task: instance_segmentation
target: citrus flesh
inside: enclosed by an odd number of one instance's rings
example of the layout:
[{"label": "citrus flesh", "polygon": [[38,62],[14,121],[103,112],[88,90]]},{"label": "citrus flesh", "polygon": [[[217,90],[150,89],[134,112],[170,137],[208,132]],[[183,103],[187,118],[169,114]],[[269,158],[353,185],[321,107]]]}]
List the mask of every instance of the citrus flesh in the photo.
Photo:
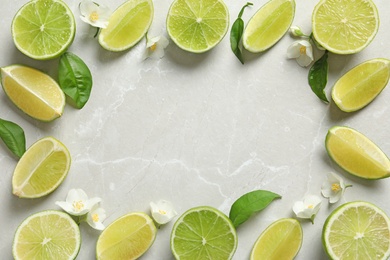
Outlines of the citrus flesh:
[{"label": "citrus flesh", "polygon": [[111,16],[107,27],[102,29],[99,35],[99,42],[102,47],[110,51],[115,51],[117,52],[126,50],[132,47],[144,37],[152,23],[154,11],[153,2],[150,0],[128,0],[116,9]]},{"label": "citrus flesh", "polygon": [[361,133],[349,127],[337,126],[330,128],[325,140],[326,149],[330,157],[342,168],[349,173],[358,177],[369,179],[376,179],[385,178],[390,176],[390,162],[387,156],[382,152],[378,146]]},{"label": "citrus flesh", "polygon": [[270,0],[257,11],[248,22],[243,34],[243,44],[244,48],[251,52],[256,53],[264,51],[268,49],[278,42],[285,34],[289,29],[295,15],[295,0]]},{"label": "citrus flesh", "polygon": [[203,53],[213,48],[223,39],[227,32],[229,25],[229,15],[228,8],[222,0],[174,0],[170,7],[167,18],[167,32],[176,45],[184,50],[195,53]]},{"label": "citrus flesh", "polygon": [[53,210],[49,210],[36,213],[24,220],[18,228],[15,234],[12,251],[13,251],[13,255],[16,260],[21,259],[25,260],[34,259],[56,259],[60,260],[75,259],[79,251],[81,243],[81,239],[79,227],[69,215],[63,212]]},{"label": "citrus flesh", "polygon": [[76,29],[74,17],[72,12],[66,4],[66,3],[60,0],[33,0],[22,6],[16,14],[12,22],[12,34],[15,45],[24,54],[34,59],[43,60],[51,59],[59,56],[66,51],[73,41]]},{"label": "citrus flesh", "polygon": [[377,58],[362,63],[352,69],[342,76],[334,85],[332,91],[332,98],[337,106],[343,111],[348,112],[356,111],[366,106],[376,98],[386,86],[390,77],[390,60],[387,59]]},{"label": "citrus flesh", "polygon": [[36,119],[43,121],[51,121],[61,116],[63,112],[65,104],[65,95],[55,80],[45,73],[29,67],[18,65],[12,65],[1,69],[2,86],[6,94],[14,104],[26,114]]},{"label": "citrus flesh", "polygon": [[265,259],[269,260],[292,259],[297,255],[301,247],[302,243],[303,235],[302,228],[299,222],[295,219],[289,218],[284,218],[286,219],[281,219],[274,222],[264,230],[255,243],[251,253],[250,260],[260,260]]},{"label": "citrus flesh", "polygon": [[71,164],[71,157],[67,148],[58,140],[52,137],[46,137],[39,140],[30,147],[23,155],[20,159],[15,168],[12,181],[13,193],[15,195],[22,198],[36,198],[44,196],[52,192],[60,185],[67,175]]},{"label": "citrus flesh", "polygon": [[145,253],[153,243],[157,234],[157,230],[152,219],[147,215],[143,213],[129,213],[119,218],[109,225],[105,229],[98,238],[96,249],[97,259],[136,259]]},{"label": "citrus flesh", "polygon": [[322,243],[327,253],[331,259],[387,259],[390,255],[390,221],[386,213],[371,203],[360,201],[356,201],[341,205],[331,213],[325,222],[322,232]]},{"label": "citrus flesh", "polygon": [[372,0],[357,0],[353,1],[347,0],[321,0],[316,6],[312,15],[312,24],[314,39],[323,47],[329,51],[338,54],[351,54],[359,52],[365,48],[374,38],[379,28],[379,17],[377,9]]},{"label": "citrus flesh", "polygon": [[231,259],[233,256],[237,247],[237,237],[235,228],[229,219],[221,212],[211,207],[202,206],[193,208],[183,213],[174,225],[171,235],[171,250],[176,259],[188,260],[193,259],[208,259],[212,260],[217,259]]}]

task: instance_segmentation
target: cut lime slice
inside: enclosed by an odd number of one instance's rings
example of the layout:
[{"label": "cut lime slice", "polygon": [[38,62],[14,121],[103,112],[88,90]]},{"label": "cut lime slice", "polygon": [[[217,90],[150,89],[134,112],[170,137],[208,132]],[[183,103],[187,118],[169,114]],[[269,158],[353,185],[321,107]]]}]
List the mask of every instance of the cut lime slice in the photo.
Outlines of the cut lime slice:
[{"label": "cut lime slice", "polygon": [[325,222],[322,233],[322,240],[324,248],[331,259],[381,259],[385,260],[389,258],[390,254],[390,221],[387,215],[380,209],[376,206],[370,203],[361,201],[357,201],[344,204],[334,210]]},{"label": "cut lime slice", "polygon": [[36,198],[44,196],[54,191],[64,180],[69,170],[71,162],[71,158],[68,149],[58,140],[52,137],[47,137],[37,141],[23,154],[15,168],[12,181],[13,193],[17,196],[23,198]]},{"label": "cut lime slice", "polygon": [[302,244],[303,236],[302,228],[300,224],[296,219],[287,218],[285,219],[281,219],[274,222],[260,235],[253,247],[250,258],[252,260],[261,260],[265,259],[270,260],[293,259],[298,253],[300,249]]},{"label": "cut lime slice", "polygon": [[174,0],[170,7],[167,18],[167,31],[171,38],[178,46],[184,50],[195,53],[203,53],[213,48],[223,39],[227,32],[229,25],[229,15],[228,8],[222,0]]},{"label": "cut lime slice", "polygon": [[176,259],[188,260],[193,259],[211,260],[218,259],[232,259],[233,256],[237,247],[237,238],[236,231],[233,225],[226,215],[214,208],[205,206],[193,208],[187,211],[176,221],[171,234],[171,250]]},{"label": "cut lime slice", "polygon": [[243,33],[243,44],[244,48],[251,52],[256,53],[264,51],[276,44],[285,34],[289,30],[295,14],[295,0],[270,0],[257,11],[249,21]]},{"label": "cut lime slice", "polygon": [[365,136],[352,128],[340,126],[336,126],[329,129],[325,143],[326,149],[330,157],[342,168],[346,171],[355,176],[367,179],[376,179],[385,178],[390,176],[390,162],[388,158],[380,149],[380,148]]},{"label": "cut lime slice", "polygon": [[58,57],[67,50],[67,49],[73,41],[76,29],[75,22],[73,14],[65,2],[58,0],[33,0],[22,6],[13,19],[12,24],[12,34],[15,45],[24,54],[34,59],[45,60]]},{"label": "cut lime slice", "polygon": [[132,47],[144,37],[148,30],[152,22],[154,12],[152,0],[128,0],[116,9],[111,16],[107,27],[101,30],[99,37],[99,42],[102,47],[108,50],[117,52],[126,50]]},{"label": "cut lime slice", "polygon": [[386,86],[390,77],[390,60],[381,58],[373,59],[360,64],[349,71],[340,78],[335,84],[332,90],[332,98],[337,106],[343,111],[348,112],[356,111],[366,106],[376,98]]},{"label": "cut lime slice", "polygon": [[379,27],[379,17],[377,9],[372,0],[321,0],[316,6],[312,15],[312,27],[314,37],[320,45],[329,51],[338,54],[351,54],[359,52],[365,48],[374,39]]},{"label": "cut lime slice", "polygon": [[108,259],[106,260],[121,259],[137,259],[142,255],[150,248],[154,241],[156,236],[157,230],[152,219],[147,215],[143,213],[130,213],[119,218],[106,227],[99,237],[97,243],[96,249],[97,259],[101,260]]},{"label": "cut lime slice", "polygon": [[12,251],[15,259],[18,260],[52,259],[61,260],[75,259],[79,252],[81,241],[80,231],[78,226],[72,218],[67,214],[63,212],[53,210],[49,210],[36,213],[24,220],[18,228],[15,234]]},{"label": "cut lime slice", "polygon": [[1,83],[6,94],[14,104],[26,114],[36,119],[43,121],[51,121],[61,116],[63,112],[65,104],[65,95],[55,80],[45,73],[29,67],[18,65],[12,65],[7,67],[1,68]]}]

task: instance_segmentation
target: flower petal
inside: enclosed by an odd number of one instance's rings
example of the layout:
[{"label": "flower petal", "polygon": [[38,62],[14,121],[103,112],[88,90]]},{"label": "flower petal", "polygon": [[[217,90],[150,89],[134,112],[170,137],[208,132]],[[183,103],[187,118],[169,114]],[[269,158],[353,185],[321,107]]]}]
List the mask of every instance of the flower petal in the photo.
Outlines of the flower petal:
[{"label": "flower petal", "polygon": [[300,46],[298,42],[297,41],[295,42],[288,47],[287,52],[287,58],[290,59],[297,58],[301,55],[300,52]]}]

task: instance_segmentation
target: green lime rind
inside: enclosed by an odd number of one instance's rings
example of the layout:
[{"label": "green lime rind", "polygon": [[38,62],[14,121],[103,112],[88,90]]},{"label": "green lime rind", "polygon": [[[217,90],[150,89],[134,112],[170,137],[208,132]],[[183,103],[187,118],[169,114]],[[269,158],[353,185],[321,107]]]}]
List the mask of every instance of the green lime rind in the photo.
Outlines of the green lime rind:
[{"label": "green lime rind", "polygon": [[172,253],[176,259],[232,259],[233,256],[237,248],[237,243],[238,243],[236,231],[230,219],[223,213],[213,207],[205,206],[200,206],[188,210],[179,217],[175,223],[172,230],[170,243]]},{"label": "green lime rind", "polygon": [[[344,204],[335,209],[327,218],[322,229],[322,241],[323,247],[330,259],[342,259],[342,255],[338,254],[337,249],[341,252],[349,254],[349,259],[380,259],[385,260],[390,257],[390,220],[386,213],[375,205],[369,202],[361,201],[352,201]],[[363,247],[362,254],[355,255],[356,250],[350,249],[359,245]],[[349,214],[351,218],[340,216],[347,210],[351,210],[353,211]],[[372,229],[373,233],[367,232],[364,233],[369,227],[382,222],[382,225],[374,226]],[[338,225],[338,229],[334,231],[335,235],[331,234],[332,225]],[[358,211],[359,206],[368,208],[369,212]],[[340,242],[340,248],[331,245],[332,242]],[[363,224],[360,231],[353,222]],[[347,240],[348,238],[353,241],[356,240],[359,242],[354,243]],[[339,223],[334,222],[340,217]],[[378,250],[382,246],[385,250]]]}]

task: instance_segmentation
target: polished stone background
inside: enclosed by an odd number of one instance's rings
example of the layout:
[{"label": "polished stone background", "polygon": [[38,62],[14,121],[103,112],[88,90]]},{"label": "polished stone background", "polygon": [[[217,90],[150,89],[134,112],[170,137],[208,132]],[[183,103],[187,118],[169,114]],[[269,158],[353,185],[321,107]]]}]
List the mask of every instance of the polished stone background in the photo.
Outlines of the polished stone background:
[{"label": "polished stone background", "polygon": [[[293,216],[292,205],[307,194],[320,195],[321,185],[330,171],[341,174],[348,184],[353,184],[339,203],[330,206],[324,197],[322,207],[314,223],[303,220],[304,241],[297,259],[327,259],[321,244],[321,229],[326,218],[333,209],[345,202],[363,200],[374,203],[390,214],[390,205],[388,201],[389,180],[365,181],[348,176],[329,159],[324,147],[327,130],[334,125],[345,125],[357,129],[379,145],[385,153],[390,154],[390,135],[389,90],[385,89],[375,101],[361,111],[349,114],[341,112],[334,103],[324,104],[311,91],[307,83],[308,69],[299,67],[295,60],[286,60],[286,50],[295,39],[287,35],[270,50],[262,54],[243,53],[246,61],[243,66],[230,51],[229,32],[218,46],[205,54],[192,54],[181,50],[171,41],[162,60],[141,60],[146,45],[144,39],[131,50],[119,53],[106,52],[93,37],[94,31],[79,19],[78,0],[66,0],[75,15],[78,34],[69,50],[83,59],[92,71],[94,84],[89,102],[81,111],[67,105],[62,117],[50,123],[39,122],[22,114],[0,90],[0,118],[15,122],[25,130],[27,147],[42,137],[53,136],[62,141],[71,151],[72,163],[68,177],[56,191],[47,197],[33,200],[19,199],[12,194],[11,179],[17,160],[1,142],[0,147],[0,228],[0,250],[4,259],[10,259],[13,235],[19,224],[32,213],[47,209],[59,209],[54,201],[64,200],[70,188],[82,188],[91,197],[101,197],[108,216],[104,225],[127,213],[137,211],[149,212],[149,202],[164,199],[173,202],[179,214],[194,206],[207,205],[215,207],[227,214],[233,202],[244,193],[258,189],[266,189],[282,195],[282,199],[274,202],[265,210],[255,215],[238,229],[239,244],[234,259],[247,259],[257,237],[269,224],[278,219]],[[389,58],[390,40],[390,7],[387,0],[374,0],[379,10],[381,25],[375,40],[362,53],[346,56],[329,55],[329,79],[326,91],[328,98],[335,81],[348,70],[366,60],[378,57]],[[0,66],[23,64],[40,69],[56,78],[58,60],[35,61],[23,55],[14,47],[10,30],[13,15],[28,0],[16,0],[0,8]],[[172,222],[159,230],[154,244],[142,259],[172,259],[169,244]],[[298,25],[308,34],[311,30],[311,13],[317,1],[296,0],[296,14],[293,24]],[[95,259],[95,242],[100,234],[83,223],[81,227],[82,244],[78,259]],[[165,34],[165,19],[171,1],[154,1],[155,16],[149,36]],[[226,0],[232,24],[246,1]],[[266,1],[261,0],[245,10],[243,18],[246,22]],[[124,1],[114,0],[104,2],[113,10]]]}]

